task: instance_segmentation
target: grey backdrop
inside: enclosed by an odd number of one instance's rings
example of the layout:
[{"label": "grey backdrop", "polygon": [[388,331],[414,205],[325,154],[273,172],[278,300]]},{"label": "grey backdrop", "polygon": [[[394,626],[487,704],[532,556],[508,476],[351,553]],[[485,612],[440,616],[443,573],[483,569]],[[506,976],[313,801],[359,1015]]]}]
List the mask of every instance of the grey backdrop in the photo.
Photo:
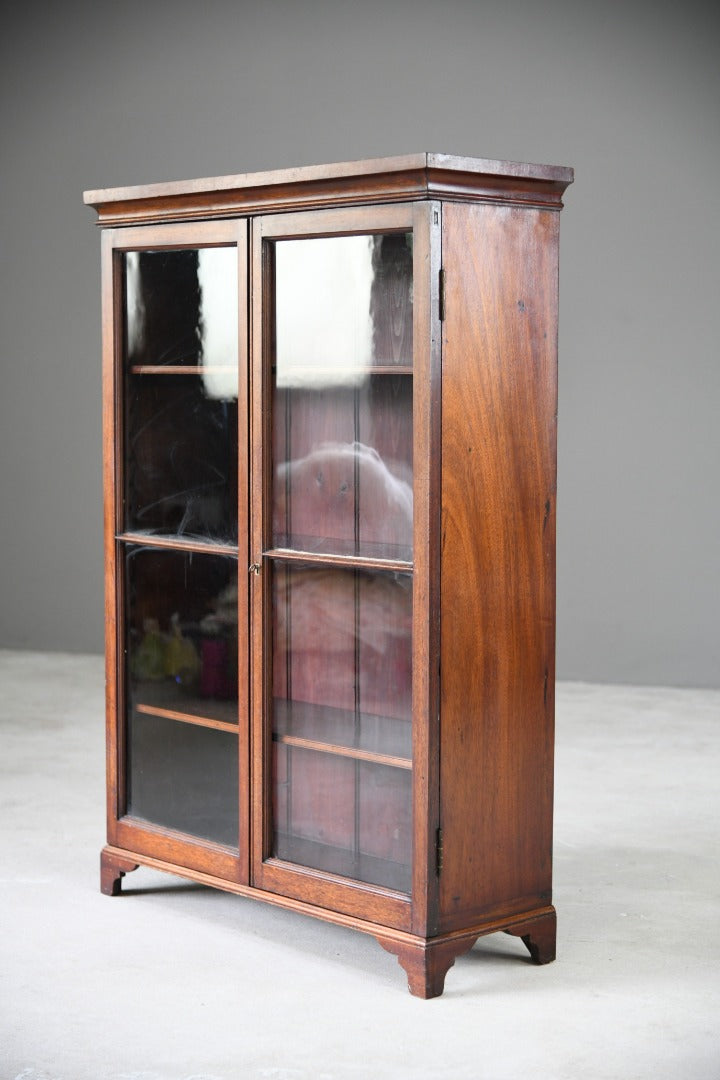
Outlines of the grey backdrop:
[{"label": "grey backdrop", "polygon": [[583,680],[720,686],[720,586],[718,285],[720,140],[719,5],[702,3],[469,0],[304,0],[43,4],[30,1],[4,18],[0,60],[2,127],[1,451],[0,645],[32,649],[102,650],[99,297],[99,234],[80,198],[85,189],[426,150],[575,166],[576,182],[567,195],[561,230],[560,431],[558,527],[558,676]]}]

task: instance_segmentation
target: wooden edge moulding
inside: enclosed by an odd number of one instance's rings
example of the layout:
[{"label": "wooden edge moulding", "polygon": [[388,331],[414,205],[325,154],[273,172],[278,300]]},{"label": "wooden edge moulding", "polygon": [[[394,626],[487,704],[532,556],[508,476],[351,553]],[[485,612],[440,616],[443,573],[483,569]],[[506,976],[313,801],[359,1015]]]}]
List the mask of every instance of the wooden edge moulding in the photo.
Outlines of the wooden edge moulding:
[{"label": "wooden edge moulding", "polygon": [[428,153],[398,157],[210,178],[174,183],[162,183],[86,191],[84,203],[97,209],[99,225],[188,220],[283,211],[304,207],[315,209],[361,204],[404,202],[420,198],[475,200],[561,209],[563,192],[574,177],[571,168],[494,161]]},{"label": "wooden edge moulding", "polygon": [[[530,919],[524,915],[492,920],[465,931],[452,933],[423,941],[411,934],[393,930],[379,931],[378,925],[297,900],[225,880],[205,873],[188,871],[184,876],[189,880],[243,897],[260,901],[372,936],[388,952],[396,956],[407,975],[410,992],[415,996],[425,999],[441,996],[444,989],[445,977],[457,958],[469,951],[480,937],[499,932],[522,938],[533,962],[539,965],[547,964],[555,959],[556,912],[552,906],[534,913]],[[101,892],[109,896],[120,896],[123,877],[142,866],[177,875],[177,867],[159,860],[106,846],[101,853]]]}]

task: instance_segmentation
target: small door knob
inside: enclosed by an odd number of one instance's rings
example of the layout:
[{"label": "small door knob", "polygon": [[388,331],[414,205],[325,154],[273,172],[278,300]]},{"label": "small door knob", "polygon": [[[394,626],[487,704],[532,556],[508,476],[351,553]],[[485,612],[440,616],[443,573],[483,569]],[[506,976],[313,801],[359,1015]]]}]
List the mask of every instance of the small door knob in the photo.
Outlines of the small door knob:
[{"label": "small door knob", "polygon": [[252,563],[249,568],[249,573],[253,573],[257,576],[260,572],[261,568],[260,564],[256,563]]}]

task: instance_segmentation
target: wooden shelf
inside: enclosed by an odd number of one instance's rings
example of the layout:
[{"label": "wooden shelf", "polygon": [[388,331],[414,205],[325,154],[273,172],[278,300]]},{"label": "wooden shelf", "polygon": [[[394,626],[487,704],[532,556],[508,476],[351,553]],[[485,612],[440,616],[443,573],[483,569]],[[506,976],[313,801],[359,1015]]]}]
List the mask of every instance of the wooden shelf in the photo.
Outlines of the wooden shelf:
[{"label": "wooden shelf", "polygon": [[279,743],[300,748],[412,771],[412,734],[410,721],[364,713],[356,714],[352,711],[279,698],[273,701],[274,725],[273,740]]},{"label": "wooden shelf", "polygon": [[132,365],[129,370],[132,375],[200,375],[227,372],[237,373],[238,365],[191,365],[187,364],[165,365],[153,365],[143,364],[141,365]]},{"label": "wooden shelf", "polygon": [[369,375],[405,375],[412,376],[413,372],[413,366],[404,364],[378,364],[369,366],[366,373]]},{"label": "wooden shelf", "polygon": [[[353,371],[348,371],[339,366],[292,368],[283,374],[296,376],[302,379],[309,376],[326,376],[330,377],[363,375],[364,376],[387,375],[397,375],[410,376],[414,373],[412,365],[398,364],[377,364]],[[174,364],[140,364],[129,366],[129,372],[134,375],[199,375],[224,372],[238,372],[238,364],[218,365]]]},{"label": "wooden shelf", "polygon": [[238,546],[233,544],[214,541],[206,541],[194,537],[182,538],[159,535],[154,533],[130,532],[116,533],[116,540],[123,543],[155,547],[175,551],[184,551],[238,557]]},{"label": "wooden shelf", "polygon": [[210,728],[237,733],[238,729],[238,703],[236,699],[221,700],[192,694],[179,687],[171,678],[158,680],[130,680],[130,694],[135,711],[148,715],[153,715]]},{"label": "wooden shelf", "polygon": [[300,748],[356,759],[397,768],[412,770],[412,762],[407,759],[393,757],[389,755],[377,754],[357,748],[347,747],[336,744],[326,743],[297,736],[287,735],[273,735],[274,741]]},{"label": "wooden shelf", "polygon": [[204,716],[180,712],[152,705],[142,704],[137,704],[134,709],[139,713],[157,716],[199,726],[238,734],[238,723],[231,723]]},{"label": "wooden shelf", "polygon": [[[351,387],[354,380],[360,377],[368,377],[378,375],[392,375],[413,376],[413,368],[411,364],[378,363],[356,368],[346,368],[339,364],[335,366],[328,365],[288,367],[282,369],[282,376],[283,382],[279,385],[283,389],[293,389],[293,379],[301,380],[300,388],[309,390],[320,377],[331,379],[339,379],[341,384],[346,383]],[[301,384],[304,379],[311,380],[308,386]],[[277,366],[273,363],[272,368],[273,372],[277,373]],[[317,389],[323,388],[321,383]],[[291,380],[287,384],[284,380]]]},{"label": "wooden shelf", "polygon": [[317,565],[347,569],[387,570],[395,572],[411,573],[413,569],[413,562],[402,559],[367,555],[343,554],[329,551],[325,552],[297,548],[273,548],[264,553],[265,557],[278,561]]},{"label": "wooden shelf", "polygon": [[412,885],[411,867],[406,864],[362,853],[356,854],[349,850],[321,843],[286,833],[277,833],[276,838],[276,859],[292,864],[318,869],[326,873],[377,885],[401,893],[410,893]]}]

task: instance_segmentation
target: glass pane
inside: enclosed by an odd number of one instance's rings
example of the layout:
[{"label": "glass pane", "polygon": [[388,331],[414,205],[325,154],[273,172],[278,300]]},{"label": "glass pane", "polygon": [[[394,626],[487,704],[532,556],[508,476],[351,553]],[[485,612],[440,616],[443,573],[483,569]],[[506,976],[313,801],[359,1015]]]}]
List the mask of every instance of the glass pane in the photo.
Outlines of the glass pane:
[{"label": "glass pane", "polygon": [[354,390],[340,388],[279,390],[275,396],[274,435],[273,546],[315,552],[381,557],[412,561],[413,510],[412,471],[412,379],[408,376],[372,376]]},{"label": "glass pane", "polygon": [[273,545],[317,552],[364,555],[410,560],[412,556],[412,234],[393,234],[279,241],[275,245],[275,341],[273,407]]},{"label": "glass pane", "polygon": [[274,814],[274,852],[280,857],[359,880],[404,890],[409,889],[411,844],[411,706],[412,579],[411,574],[327,568],[311,565],[275,563],[273,570],[272,653],[273,664]]},{"label": "glass pane", "polygon": [[235,544],[237,540],[237,524],[238,258],[237,247],[133,252],[124,255],[125,289],[125,529],[132,531],[185,536]]},{"label": "glass pane", "polygon": [[212,396],[204,375],[178,375],[138,374],[127,377],[125,400],[126,454],[125,477],[125,528],[130,531],[195,538],[233,544],[237,542],[237,400]]},{"label": "glass pane", "polygon": [[125,274],[125,354],[129,369],[145,366],[200,366],[208,369],[208,392],[217,397],[237,395],[238,329],[238,253],[236,247],[129,252],[124,256]]},{"label": "glass pane", "polygon": [[275,243],[276,355],[278,385],[354,385],[373,366],[412,366],[412,233],[285,240]]},{"label": "glass pane", "polygon": [[274,764],[276,818],[280,824],[276,832],[275,856],[300,865],[407,893],[411,892],[411,773],[367,762],[358,762],[292,746],[275,745]]},{"label": "glass pane", "polygon": [[358,712],[312,703],[275,697],[273,705],[274,711],[275,733],[279,738],[318,742],[343,748],[356,748],[371,755],[395,758],[410,764],[412,753],[412,736],[410,718],[390,718],[365,712]]},{"label": "glass pane", "polygon": [[238,751],[237,736],[228,733],[183,723],[161,716],[133,713],[129,733],[128,813],[143,820],[199,838],[238,848]]},{"label": "glass pane", "polygon": [[238,769],[236,728],[238,723],[237,561],[232,557],[132,546],[126,551],[126,626],[128,723],[128,812],[154,822],[237,846]]}]

